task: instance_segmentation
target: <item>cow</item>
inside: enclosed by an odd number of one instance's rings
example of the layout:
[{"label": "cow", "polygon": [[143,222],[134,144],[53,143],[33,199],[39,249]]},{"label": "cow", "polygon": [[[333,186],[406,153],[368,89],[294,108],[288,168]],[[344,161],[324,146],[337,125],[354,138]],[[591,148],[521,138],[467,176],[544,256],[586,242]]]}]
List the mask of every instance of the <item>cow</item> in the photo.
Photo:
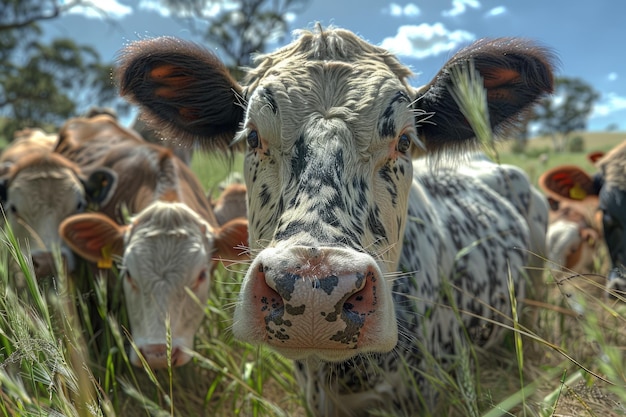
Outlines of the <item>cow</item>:
[{"label": "cow", "polygon": [[218,199],[214,201],[210,199],[218,224],[225,224],[231,219],[240,217],[245,218],[247,217],[246,199],[246,188],[244,184],[236,183],[231,183],[224,187]]},{"label": "cow", "polygon": [[[598,212],[599,201],[597,196],[573,185],[582,181],[588,189],[593,189],[592,179],[581,168],[565,165],[555,167],[544,172],[538,179],[538,186],[546,196],[550,206],[549,225],[547,235],[548,259],[555,269],[569,273],[584,274],[592,272],[595,267],[594,262],[598,250],[603,243],[602,219]],[[601,151],[592,151],[587,156],[587,160],[593,165],[604,156],[605,152]],[[558,188],[570,181],[566,196],[561,195],[563,191]],[[557,186],[558,181],[561,185]]]},{"label": "cow", "polygon": [[89,203],[104,203],[103,199],[114,184],[113,175],[107,168],[95,170],[89,175],[85,175],[78,166],[57,153],[52,152],[57,139],[57,134],[48,134],[39,129],[25,129],[16,133],[14,141],[5,149],[0,157],[0,199],[7,222],[20,245],[25,256],[31,256],[34,273],[37,278],[44,278],[56,274],[53,254],[53,250],[59,250],[67,271],[72,272],[75,266],[75,259],[70,249],[64,244],[58,233],[59,224],[66,217],[84,211]]},{"label": "cow", "polygon": [[[245,146],[244,174],[247,190],[250,251],[255,254],[243,281],[233,320],[233,336],[246,342],[267,345],[296,363],[295,369],[310,410],[317,416],[366,416],[380,409],[397,416],[419,413],[420,397],[428,407],[435,399],[423,375],[431,357],[442,361],[453,354],[464,327],[475,342],[486,346],[497,340],[499,326],[476,318],[510,316],[509,278],[522,296],[524,272],[532,247],[531,230],[545,230],[546,224],[531,227],[514,204],[503,197],[510,192],[493,191],[479,176],[437,163],[447,155],[479,147],[474,134],[451,95],[452,71],[472,62],[484,81],[491,125],[495,133],[516,122],[536,100],[553,90],[552,53],[529,41],[511,38],[481,40],[456,54],[430,83],[418,89],[407,84],[411,72],[388,51],[366,42],[348,30],[318,26],[312,31],[303,30],[291,44],[258,58],[241,85],[230,76],[225,66],[211,53],[197,45],[169,37],[142,40],[129,45],[121,53],[115,75],[122,95],[142,108],[143,118],[174,136],[231,153]],[[507,170],[491,163],[493,182],[508,187]],[[529,188],[515,191],[519,202],[532,202]],[[470,314],[457,320],[451,304]],[[529,219],[547,218],[530,212]]]},{"label": "cow", "polygon": [[598,171],[592,176],[578,166],[572,165],[565,165],[556,167],[546,172],[542,176],[543,188],[548,195],[555,200],[565,204],[573,204],[595,214],[591,215],[591,222],[606,245],[608,250],[611,264],[607,278],[607,288],[609,293],[621,298],[626,290],[626,235],[623,230],[626,220],[623,204],[626,193],[626,161],[626,140],[606,153],[597,153],[588,158],[594,162]]},{"label": "cow", "polygon": [[600,239],[600,233],[581,213],[570,207],[565,207],[551,213],[546,240],[546,244],[549,249],[548,259],[557,270],[580,274],[591,273],[594,269],[594,260]]},{"label": "cow", "polygon": [[[595,215],[598,205],[598,198],[590,197],[579,202],[560,201],[548,196],[550,209],[549,216],[549,224],[546,239],[546,245],[548,249],[548,259],[553,269],[571,273],[583,274],[592,272],[594,268],[594,259],[602,238],[602,227]],[[542,175],[539,180],[540,189],[545,187]]]},{"label": "cow", "polygon": [[[115,172],[118,186],[105,204],[99,205],[97,213],[85,213],[69,217],[60,225],[60,234],[66,242],[78,255],[105,268],[110,267],[115,258],[120,258],[124,292],[132,336],[135,344],[149,366],[155,369],[183,365],[189,361],[195,334],[204,316],[202,307],[209,296],[210,277],[219,259],[227,263],[241,259],[239,246],[245,246],[247,241],[247,219],[238,218],[219,226],[199,181],[190,169],[168,149],[142,140],[132,131],[121,126],[118,121],[106,114],[92,118],[77,118],[68,120],[60,131],[60,140],[55,150],[88,169],[96,166],[109,168]],[[172,345],[169,363],[167,352],[167,319],[171,330]],[[131,348],[130,359],[135,366],[142,366],[142,360],[135,350]]]}]

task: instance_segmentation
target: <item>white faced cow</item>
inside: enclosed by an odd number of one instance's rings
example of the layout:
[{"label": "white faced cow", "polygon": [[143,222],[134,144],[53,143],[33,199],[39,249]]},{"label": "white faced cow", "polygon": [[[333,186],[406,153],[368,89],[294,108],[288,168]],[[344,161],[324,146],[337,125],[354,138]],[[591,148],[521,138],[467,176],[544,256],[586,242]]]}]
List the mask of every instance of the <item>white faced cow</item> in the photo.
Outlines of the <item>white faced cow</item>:
[{"label": "white faced cow", "polygon": [[594,162],[599,171],[592,177],[579,167],[570,165],[560,166],[553,168],[542,175],[542,187],[548,195],[560,203],[566,205],[574,205],[581,211],[595,213],[591,218],[595,230],[600,230],[609,253],[611,262],[607,285],[609,290],[616,291],[623,297],[626,290],[626,235],[625,231],[626,223],[626,187],[626,141],[604,154],[599,154],[591,158]]},{"label": "white faced cow", "polygon": [[[110,265],[113,256],[121,256],[124,279],[124,289],[132,335],[136,344],[150,366],[154,368],[167,367],[166,323],[169,319],[172,341],[171,364],[177,366],[187,363],[191,357],[186,350],[193,348],[193,338],[204,316],[202,308],[209,295],[209,279],[218,260],[242,259],[238,247],[247,243],[247,220],[242,218],[232,220],[223,225],[218,224],[201,184],[189,168],[168,149],[142,140],[135,133],[124,128],[112,117],[104,115],[89,119],[81,118],[69,120],[61,130],[57,151],[89,169],[96,167],[105,167],[114,171],[118,185],[105,203],[99,206],[99,213],[87,213],[70,217],[61,224],[60,233],[71,248],[84,258],[104,266]],[[135,351],[131,349],[131,362],[139,367],[142,363]],[[132,217],[129,224],[124,221],[124,208]],[[192,291],[198,302],[191,298],[187,291]]]},{"label": "white faced cow", "polygon": [[347,30],[317,28],[315,32],[303,31],[295,42],[273,53],[259,57],[242,86],[236,83],[216,57],[202,48],[168,37],[132,43],[122,54],[118,74],[122,95],[142,106],[150,122],[172,131],[173,135],[224,147],[232,140],[247,147],[244,171],[248,195],[249,243],[256,256],[247,273],[234,314],[234,336],[247,342],[267,344],[282,354],[294,360],[310,408],[316,416],[364,416],[380,408],[399,416],[417,413],[420,394],[415,386],[424,387],[424,356],[440,357],[451,354],[464,324],[473,340],[484,345],[495,340],[498,326],[467,315],[459,324],[444,290],[446,282],[453,285],[454,302],[464,311],[498,320],[510,314],[509,275],[520,292],[524,282],[522,269],[531,255],[531,230],[545,230],[546,214],[529,214],[528,220],[544,222],[533,228],[506,195],[513,194],[521,202],[530,202],[530,187],[518,190],[492,190],[488,184],[495,183],[507,188],[507,170],[490,164],[495,181],[482,181],[480,176],[431,163],[427,158],[412,160],[422,144],[432,152],[476,147],[472,131],[450,94],[452,68],[472,62],[483,77],[489,103],[490,122],[496,131],[516,120],[520,113],[552,88],[551,57],[543,48],[519,39],[482,40],[455,55],[429,85],[417,90],[406,82],[411,72],[386,50],[368,44]]},{"label": "white faced cow", "polygon": [[57,135],[49,135],[38,129],[27,129],[17,133],[13,142],[5,149],[0,157],[0,198],[6,219],[25,254],[31,253],[35,275],[39,278],[53,275],[55,271],[52,250],[59,249],[62,257],[69,272],[73,271],[75,264],[73,254],[60,238],[58,231],[59,225],[64,218],[83,211],[90,202],[102,203],[100,196],[105,196],[114,182],[111,173],[106,169],[93,170],[91,177],[84,175],[78,166],[61,155],[51,152],[57,140]]}]

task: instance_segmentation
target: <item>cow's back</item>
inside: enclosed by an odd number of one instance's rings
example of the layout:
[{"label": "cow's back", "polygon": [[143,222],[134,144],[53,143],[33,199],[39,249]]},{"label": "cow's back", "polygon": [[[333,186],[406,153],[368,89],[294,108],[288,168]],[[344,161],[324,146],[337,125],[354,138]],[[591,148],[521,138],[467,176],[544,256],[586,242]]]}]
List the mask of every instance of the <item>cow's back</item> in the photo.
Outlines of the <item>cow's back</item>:
[{"label": "cow's back", "polygon": [[[397,280],[394,293],[403,305],[414,304],[417,315],[430,317],[430,323],[424,323],[431,332],[427,344],[441,348],[452,347],[456,335],[446,329],[454,329],[455,313],[449,307],[436,307],[437,302],[449,306],[451,301],[460,309],[493,320],[502,320],[497,311],[510,314],[510,300],[507,276],[495,276],[510,270],[519,296],[524,294],[523,270],[528,261],[531,238],[528,222],[512,202],[503,196],[505,192],[492,189],[489,182],[502,180],[503,171],[493,164],[490,181],[481,180],[486,171],[479,175],[472,169],[434,166],[421,159],[414,163],[414,181],[411,193],[403,250],[400,262],[401,270],[411,276]],[[493,325],[466,315],[463,319],[472,340],[481,345],[490,344],[498,339],[499,329]],[[434,304],[407,301],[407,297],[419,300],[435,300]],[[418,334],[422,331],[416,326],[407,333]],[[446,291],[455,296],[450,301]],[[453,286],[446,290],[446,281]],[[403,308],[396,311],[402,316]]]},{"label": "cow's back", "polygon": [[121,126],[117,120],[105,115],[87,119],[81,118],[69,120],[61,130],[59,142],[55,150],[81,166],[86,173],[98,167],[106,167],[112,169],[117,175],[117,187],[108,200],[97,209],[118,222],[125,223],[125,214],[136,214],[155,201],[183,202],[212,225],[217,223],[201,184],[190,168],[169,149],[143,140],[136,132]]}]

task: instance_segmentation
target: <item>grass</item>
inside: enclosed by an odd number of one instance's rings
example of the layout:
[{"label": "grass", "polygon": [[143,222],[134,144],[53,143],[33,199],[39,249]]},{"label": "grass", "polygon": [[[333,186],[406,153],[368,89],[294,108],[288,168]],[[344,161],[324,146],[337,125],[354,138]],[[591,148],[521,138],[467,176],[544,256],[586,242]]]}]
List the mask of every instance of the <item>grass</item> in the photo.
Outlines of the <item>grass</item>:
[{"label": "grass", "polygon": [[[185,367],[150,373],[130,365],[127,353],[130,347],[122,292],[115,272],[93,276],[87,270],[82,276],[90,279],[76,280],[60,274],[54,281],[35,282],[29,263],[8,231],[0,248],[0,388],[0,416],[29,415],[102,416],[205,416],[306,417],[299,386],[293,377],[291,363],[265,349],[235,342],[229,334],[233,306],[245,266],[217,270],[210,299],[205,308],[205,321],[196,338],[193,363]],[[432,416],[563,416],[567,415],[612,416],[626,415],[622,404],[626,403],[623,354],[626,313],[619,302],[606,299],[600,276],[562,276],[545,270],[545,284],[549,291],[549,299],[539,306],[525,306],[538,310],[537,328],[526,329],[515,321],[504,343],[494,351],[485,352],[477,348],[466,351],[451,365],[456,371],[449,375],[432,362],[442,398]],[[214,176],[205,182],[209,188],[227,177],[212,157],[205,164],[200,155],[193,163],[209,167]],[[23,278],[24,285],[18,286],[9,271],[16,265]],[[597,270],[604,273],[606,254],[599,253]]]},{"label": "grass", "polygon": [[[234,342],[229,332],[235,296],[238,292],[244,266],[229,270],[220,267],[215,276],[210,300],[205,307],[205,321],[197,336],[193,364],[152,374],[130,365],[127,353],[130,346],[126,331],[127,323],[121,289],[115,271],[78,282],[61,274],[53,281],[36,282],[29,264],[8,231],[1,246],[0,283],[0,416],[29,415],[102,416],[290,416],[306,416],[299,387],[291,372],[291,363],[264,349]],[[432,416],[618,416],[626,414],[621,404],[626,403],[623,356],[626,313],[619,302],[606,299],[601,276],[578,276],[544,271],[545,283],[550,296],[542,306],[523,307],[537,309],[539,322],[535,328],[527,330],[515,323],[518,333],[510,332],[502,346],[487,353],[477,348],[466,351],[452,366],[456,371],[449,375],[432,362],[443,399]],[[193,163],[211,167],[214,178],[206,180],[209,188],[227,177],[212,157],[206,165],[198,155]],[[9,271],[16,264],[25,284],[18,288]],[[606,253],[598,254],[597,271],[604,272]],[[590,371],[585,371],[562,351]],[[465,359],[476,357],[474,365]],[[534,332],[532,337],[525,335],[525,331]]]},{"label": "grass", "polygon": [[[205,307],[206,322],[197,334],[193,365],[156,372],[145,371],[131,366],[127,353],[132,344],[128,339],[127,324],[121,289],[115,272],[94,277],[87,273],[81,276],[92,278],[82,283],[61,274],[51,282],[36,282],[31,268],[8,230],[2,241],[0,271],[0,416],[37,415],[92,416],[279,416],[284,417],[301,415],[296,384],[291,375],[291,363],[260,348],[239,344],[232,340],[228,331],[233,302],[239,286],[240,268],[230,271],[221,268],[217,273],[211,298]],[[10,270],[16,266],[25,285],[17,285]]]}]

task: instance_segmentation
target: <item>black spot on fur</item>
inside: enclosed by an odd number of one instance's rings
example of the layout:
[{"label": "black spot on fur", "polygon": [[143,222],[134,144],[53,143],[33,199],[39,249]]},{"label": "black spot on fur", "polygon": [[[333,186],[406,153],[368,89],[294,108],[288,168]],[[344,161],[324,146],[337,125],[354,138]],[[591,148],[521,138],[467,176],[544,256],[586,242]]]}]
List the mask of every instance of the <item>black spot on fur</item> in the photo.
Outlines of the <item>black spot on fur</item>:
[{"label": "black spot on fur", "polygon": [[294,155],[291,161],[292,178],[297,179],[300,177],[306,165],[309,158],[309,147],[303,136],[300,136],[294,145]]},{"label": "black spot on fur", "polygon": [[394,109],[396,102],[409,102],[408,96],[403,92],[399,90],[393,98],[383,113],[378,125],[379,129],[379,135],[382,137],[395,137],[396,133],[394,117]]}]

